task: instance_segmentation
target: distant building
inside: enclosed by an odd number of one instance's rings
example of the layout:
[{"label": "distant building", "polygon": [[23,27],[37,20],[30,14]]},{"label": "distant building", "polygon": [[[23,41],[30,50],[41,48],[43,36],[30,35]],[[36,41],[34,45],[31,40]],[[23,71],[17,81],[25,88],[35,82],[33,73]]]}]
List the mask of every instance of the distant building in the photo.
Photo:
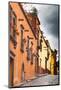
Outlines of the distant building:
[{"label": "distant building", "polygon": [[50,68],[51,74],[53,75],[57,74],[57,70],[56,57],[57,51],[56,50],[52,51],[54,50],[51,51],[51,55]]},{"label": "distant building", "polygon": [[46,41],[43,35],[43,33],[40,29],[39,34],[39,66],[40,68],[39,69],[40,73],[47,73],[48,70],[46,69],[48,69],[47,64],[49,57],[48,46]]},{"label": "distant building", "polygon": [[48,40],[45,40],[45,39],[41,30],[39,32],[39,73],[43,74],[44,73],[54,74],[52,75],[57,74],[57,70],[56,57],[57,51],[55,50],[54,52],[51,48]]}]

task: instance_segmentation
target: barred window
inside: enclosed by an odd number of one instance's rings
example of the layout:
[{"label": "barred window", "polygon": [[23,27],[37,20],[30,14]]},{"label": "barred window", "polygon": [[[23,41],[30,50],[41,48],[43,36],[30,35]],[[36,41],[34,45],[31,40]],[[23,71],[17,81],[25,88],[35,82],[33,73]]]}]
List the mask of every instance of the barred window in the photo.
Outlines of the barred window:
[{"label": "barred window", "polygon": [[16,17],[14,17],[13,20],[14,25],[13,30],[13,36],[15,41],[14,44],[14,48],[16,48],[16,40],[17,42],[16,33]]},{"label": "barred window", "polygon": [[32,58],[32,48],[33,44],[30,39],[28,35],[27,40],[27,60],[31,60]]},{"label": "barred window", "polygon": [[29,36],[27,36],[27,60],[30,60],[30,54],[29,43],[30,43]]},{"label": "barred window", "polygon": [[23,35],[24,31],[23,28],[24,30],[23,25],[21,25],[20,27],[21,31],[20,29],[21,33],[21,51],[24,52],[24,42]]},{"label": "barred window", "polygon": [[17,21],[16,23],[17,20],[15,12],[12,10],[11,5],[10,7],[10,12],[9,19],[10,31],[10,38],[12,41],[14,45],[14,47],[15,49],[17,44],[16,35],[16,25]]},{"label": "barred window", "polygon": [[40,38],[40,51],[42,51],[42,40]]}]

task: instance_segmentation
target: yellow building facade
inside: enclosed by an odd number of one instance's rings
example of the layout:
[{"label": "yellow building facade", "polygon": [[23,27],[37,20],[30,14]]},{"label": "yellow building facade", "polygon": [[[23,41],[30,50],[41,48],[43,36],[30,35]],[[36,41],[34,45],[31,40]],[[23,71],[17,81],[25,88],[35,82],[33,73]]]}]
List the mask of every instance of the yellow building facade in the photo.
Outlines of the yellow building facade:
[{"label": "yellow building facade", "polygon": [[56,57],[57,51],[55,50],[56,51],[51,51],[51,55],[50,66],[50,71],[52,75],[58,74],[57,73],[57,68],[56,61]]},{"label": "yellow building facade", "polygon": [[54,51],[52,50],[48,40],[45,39],[43,35],[43,33],[40,29],[39,31],[39,73],[48,73],[53,74],[51,75],[57,74],[57,70],[56,61],[56,57],[57,51],[55,49]]},{"label": "yellow building facade", "polygon": [[39,61],[40,73],[44,73],[47,72],[47,63],[49,58],[48,55],[48,48],[47,43],[45,39],[41,30],[39,32]]}]

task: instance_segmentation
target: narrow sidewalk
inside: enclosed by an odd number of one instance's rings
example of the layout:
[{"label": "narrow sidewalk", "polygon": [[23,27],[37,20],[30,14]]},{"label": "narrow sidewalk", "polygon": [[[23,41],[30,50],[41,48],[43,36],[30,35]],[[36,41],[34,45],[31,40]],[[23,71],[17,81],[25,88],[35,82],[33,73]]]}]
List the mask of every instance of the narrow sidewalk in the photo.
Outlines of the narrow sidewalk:
[{"label": "narrow sidewalk", "polygon": [[44,73],[46,74],[38,74],[35,76],[31,78],[33,79],[25,80],[22,82],[18,84],[17,84],[14,86],[12,87],[20,87],[25,84],[34,80],[40,77],[42,77],[48,75],[48,73]]}]

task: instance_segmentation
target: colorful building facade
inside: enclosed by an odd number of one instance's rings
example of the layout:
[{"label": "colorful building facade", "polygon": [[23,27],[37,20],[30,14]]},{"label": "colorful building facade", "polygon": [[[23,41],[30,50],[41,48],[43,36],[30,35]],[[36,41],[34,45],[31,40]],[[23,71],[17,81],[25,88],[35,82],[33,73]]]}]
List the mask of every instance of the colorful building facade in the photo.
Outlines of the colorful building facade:
[{"label": "colorful building facade", "polygon": [[57,73],[57,68],[56,59],[57,51],[55,50],[53,51],[52,49],[51,53],[51,57],[50,66],[50,70],[52,75],[56,75]]},{"label": "colorful building facade", "polygon": [[46,41],[43,35],[43,33],[40,29],[40,22],[38,17],[37,14],[28,12],[25,12],[21,4],[16,2],[17,3],[13,2],[10,2],[9,5],[9,86],[14,86],[12,87],[20,85],[25,81],[31,80],[35,78],[37,75],[38,74],[43,74],[47,73],[56,74],[56,52],[52,52],[51,48],[47,39]]},{"label": "colorful building facade", "polygon": [[49,54],[48,50],[47,39],[46,41],[43,35],[43,33],[40,29],[39,34],[39,61],[40,73],[43,73],[41,74],[46,73],[47,73],[48,70],[47,63],[49,59]]},{"label": "colorful building facade", "polygon": [[[38,65],[37,66],[38,61],[37,46],[37,37],[36,39],[37,33],[35,34],[33,29],[30,24],[26,15],[23,9],[21,4],[17,3],[10,3],[9,6],[9,13],[10,17],[9,15],[10,21],[10,33],[13,34],[9,36],[11,36],[14,38],[12,41],[11,37],[9,43],[10,53],[11,51],[14,57],[12,61],[12,56],[9,58],[11,58],[9,62],[10,62],[10,85],[15,86],[19,84],[25,80],[33,79],[35,76],[37,71]],[[13,40],[13,44],[12,42]]]}]

